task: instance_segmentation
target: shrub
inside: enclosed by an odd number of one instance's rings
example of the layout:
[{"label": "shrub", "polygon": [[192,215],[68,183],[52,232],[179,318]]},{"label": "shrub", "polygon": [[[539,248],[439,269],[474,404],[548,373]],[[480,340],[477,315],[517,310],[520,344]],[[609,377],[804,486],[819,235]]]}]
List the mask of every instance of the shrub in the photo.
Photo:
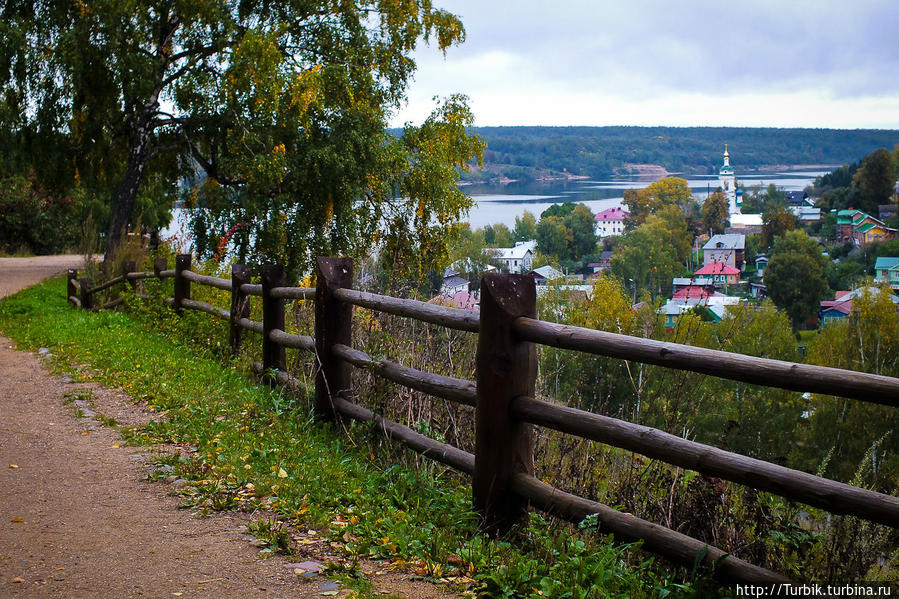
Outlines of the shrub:
[{"label": "shrub", "polygon": [[28,177],[19,175],[0,180],[0,251],[8,253],[23,253],[48,254],[57,253],[74,247],[77,243],[80,235],[79,202],[71,197],[48,193],[35,179],[31,173]]}]

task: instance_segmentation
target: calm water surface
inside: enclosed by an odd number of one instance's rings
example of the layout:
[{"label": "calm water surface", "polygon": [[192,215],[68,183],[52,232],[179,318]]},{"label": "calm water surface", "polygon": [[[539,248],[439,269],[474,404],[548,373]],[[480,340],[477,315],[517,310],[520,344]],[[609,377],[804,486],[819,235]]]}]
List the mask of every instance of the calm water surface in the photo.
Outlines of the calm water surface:
[{"label": "calm water surface", "polygon": [[[520,183],[515,182],[504,185],[463,185],[462,190],[473,198],[474,203],[467,220],[473,228],[482,227],[488,224],[502,223],[513,229],[516,218],[528,210],[538,218],[543,211],[553,204],[564,202],[584,203],[595,213],[605,209],[621,205],[624,191],[628,189],[641,189],[649,185],[653,180],[630,178],[612,178],[601,180],[587,180]],[[776,173],[755,173],[738,177],[738,181],[747,187],[760,185],[764,188],[771,183],[786,191],[798,191],[813,183],[816,177],[825,174],[829,171],[789,171]],[[717,176],[694,176],[686,179],[696,199],[702,200],[717,187]],[[185,217],[181,209],[175,209],[172,222],[162,234],[164,238],[179,237],[186,242],[182,245],[186,251],[190,243],[184,229]]]},{"label": "calm water surface", "polygon": [[[641,189],[649,185],[653,180],[628,178],[601,180],[583,180],[559,182],[513,183],[506,185],[472,185],[461,188],[473,198],[475,204],[470,212],[468,221],[472,228],[482,227],[488,224],[502,223],[512,228],[516,217],[520,217],[525,211],[531,211],[538,219],[541,212],[553,204],[563,202],[585,203],[594,213],[621,205],[624,191],[628,189]],[[738,181],[746,187],[760,185],[764,188],[771,183],[786,191],[799,191],[812,184],[817,176],[825,175],[828,171],[789,171],[776,173],[755,173],[738,177]],[[717,176],[694,176],[686,179],[696,199],[702,200],[717,187]]]}]

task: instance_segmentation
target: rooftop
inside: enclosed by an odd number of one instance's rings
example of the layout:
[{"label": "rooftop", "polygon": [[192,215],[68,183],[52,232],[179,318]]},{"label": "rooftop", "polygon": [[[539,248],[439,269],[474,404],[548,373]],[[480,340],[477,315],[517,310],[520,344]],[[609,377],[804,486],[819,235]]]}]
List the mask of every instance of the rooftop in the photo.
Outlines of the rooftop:
[{"label": "rooftop", "polygon": [[741,234],[716,234],[703,246],[703,250],[720,249],[737,249],[741,250],[745,248],[745,235]]},{"label": "rooftop", "polygon": [[629,212],[621,206],[618,207],[610,208],[597,213],[594,218],[597,221],[608,221],[621,220],[629,216]]},{"label": "rooftop", "polygon": [[734,267],[721,262],[713,262],[697,270],[694,274],[699,275],[736,275],[740,273],[740,270]]},{"label": "rooftop", "polygon": [[875,264],[875,269],[891,269],[899,267],[899,257],[877,257]]},{"label": "rooftop", "polygon": [[547,265],[534,269],[531,272],[536,274],[549,281],[551,281],[563,278],[565,275],[561,272],[549,265]]}]

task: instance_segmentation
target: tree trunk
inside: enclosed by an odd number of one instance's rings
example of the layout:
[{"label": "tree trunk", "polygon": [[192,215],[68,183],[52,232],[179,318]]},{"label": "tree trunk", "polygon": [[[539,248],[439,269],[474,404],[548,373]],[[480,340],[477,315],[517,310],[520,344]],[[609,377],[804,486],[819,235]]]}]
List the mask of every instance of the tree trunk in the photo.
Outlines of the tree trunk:
[{"label": "tree trunk", "polygon": [[130,149],[125,174],[117,192],[107,234],[107,245],[104,257],[104,262],[110,261],[114,256],[121,243],[122,237],[126,232],[132,218],[138,192],[149,157],[149,145],[153,119],[153,115],[158,107],[158,102],[154,100],[146,105],[132,126],[130,137]]}]

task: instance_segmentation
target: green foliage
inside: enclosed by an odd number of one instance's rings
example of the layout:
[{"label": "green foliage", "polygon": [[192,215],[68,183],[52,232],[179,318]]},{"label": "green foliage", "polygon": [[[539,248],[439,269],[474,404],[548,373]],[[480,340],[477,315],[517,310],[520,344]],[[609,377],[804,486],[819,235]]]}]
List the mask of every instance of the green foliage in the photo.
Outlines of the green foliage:
[{"label": "green foliage", "polygon": [[897,179],[896,164],[893,154],[887,149],[881,148],[869,154],[861,161],[861,165],[854,175],[852,181],[853,186],[859,190],[859,203],[858,208],[870,214],[877,214],[878,205],[888,203],[894,192],[894,185]]},{"label": "green foliage", "polygon": [[829,265],[827,271],[827,280],[829,288],[835,290],[851,290],[859,286],[865,280],[865,269],[863,264],[859,262],[850,260],[846,260],[838,263]]},{"label": "green foliage", "polygon": [[797,228],[799,223],[798,218],[786,207],[777,203],[766,203],[763,215],[763,220],[762,231],[760,239],[760,247],[768,249],[772,248],[779,238],[783,237],[787,232]]},{"label": "green foliage", "polygon": [[[570,405],[586,410],[631,419],[640,420],[633,394],[637,369],[642,370],[642,366],[604,357],[585,354],[573,354],[545,346],[540,352],[540,382],[551,396],[564,397]],[[642,335],[645,315],[632,309],[630,294],[626,292],[619,280],[612,277],[604,277],[596,281],[591,299],[572,305],[563,291],[550,290],[539,308],[541,319],[623,334]]]},{"label": "green foliage", "polygon": [[768,265],[764,273],[764,281],[771,299],[780,308],[786,311],[794,328],[798,327],[803,321],[817,313],[820,303],[827,291],[826,275],[827,261],[817,243],[803,231],[788,231],[785,236],[775,241]]},{"label": "green foliage", "polygon": [[640,190],[625,190],[623,202],[630,214],[630,220],[637,225],[644,223],[650,215],[667,206],[676,206],[685,213],[693,208],[695,203],[686,180],[679,177],[665,177]]},{"label": "green foliage", "polygon": [[0,252],[15,253],[23,251],[38,254],[53,254],[74,248],[78,243],[81,231],[80,219],[82,208],[79,204],[79,197],[59,196],[48,192],[35,180],[35,176],[24,177],[16,175],[0,180]]},{"label": "green foliage", "polygon": [[563,217],[557,216],[544,216],[538,222],[536,228],[536,237],[538,250],[545,255],[555,257],[559,259],[568,255],[568,250],[573,239],[572,232],[566,227]]},{"label": "green foliage", "polygon": [[729,216],[729,205],[727,197],[722,191],[715,191],[704,202],[701,209],[701,215],[703,226],[705,231],[709,231],[713,234],[723,233],[727,224]]},{"label": "green foliage", "polygon": [[571,240],[568,253],[571,258],[575,260],[581,259],[587,255],[595,253],[597,245],[594,223],[594,216],[591,210],[584,204],[577,204],[571,212],[563,218],[565,226],[571,233]]},{"label": "green foliage", "polygon": [[[584,265],[584,259],[597,251],[593,212],[585,204],[564,203],[555,204],[544,210],[535,228],[535,237],[538,251],[544,256],[553,258],[555,261],[568,263],[574,269]],[[530,226],[522,223],[523,229]],[[531,216],[527,212],[525,216]]]},{"label": "green foliage", "polygon": [[494,225],[486,225],[484,228],[484,241],[488,246],[497,247],[511,247],[513,243],[512,233],[507,226],[501,223],[497,223]]},{"label": "green foliage", "polygon": [[[304,531],[313,528],[347,559],[382,559],[426,571],[429,578],[455,577],[474,592],[512,597],[530,597],[536,587],[550,597],[569,597],[572,589],[583,589],[583,596],[618,594],[633,597],[656,597],[691,591],[691,585],[678,584],[675,573],[638,552],[638,547],[618,544],[589,530],[579,532],[534,514],[525,530],[523,547],[480,535],[470,505],[471,490],[448,471],[427,461],[415,467],[396,464],[411,459],[401,452],[383,457],[383,434],[374,427],[350,425],[340,431],[317,424],[307,413],[310,398],[288,396],[254,383],[191,340],[195,324],[137,300],[130,305],[131,313],[75,311],[64,303],[64,281],[57,279],[0,302],[0,328],[24,347],[50,346],[59,366],[80,378],[119,387],[168,417],[124,433],[134,443],[177,443],[197,448],[189,459],[160,458],[172,473],[189,481],[180,492],[185,506],[202,511],[219,509],[272,510],[279,519],[253,522],[251,531],[265,541],[267,552],[291,552],[285,522]],[[288,405],[282,413],[272,408],[282,401]],[[341,576],[359,576],[358,572],[344,571]]]},{"label": "green foliage", "polygon": [[[887,492],[892,492],[899,484],[899,438],[895,424],[895,409],[856,401],[820,396],[816,396],[813,403],[808,442],[813,448],[832,449],[834,458],[827,469],[839,478],[848,478],[873,444],[877,442],[873,452],[874,465],[868,479]],[[899,377],[899,315],[889,296],[889,288],[880,288],[877,293],[863,292],[861,297],[853,300],[852,311],[847,319],[824,326],[810,348],[808,359],[811,363],[890,376]]]},{"label": "green foliage", "polygon": [[[853,484],[893,491],[895,483],[883,478],[895,462],[893,450],[884,445],[893,437],[879,438],[888,428],[889,408],[861,413],[858,419],[845,423],[821,401],[794,392],[717,379],[713,377],[543,347],[539,350],[540,374],[537,394],[553,400],[647,425],[728,450],[815,473],[825,461],[827,475]],[[652,521],[663,522],[686,534],[726,548],[735,555],[791,576],[814,580],[888,578],[895,575],[895,559],[879,566],[896,538],[892,530],[856,519],[835,518],[767,494],[674,468],[598,444],[579,443],[544,430],[537,445],[543,467],[538,476],[578,494],[595,497]],[[590,301],[578,302],[548,293],[540,318],[632,335],[787,361],[799,360],[795,338],[785,313],[767,302],[759,308],[735,306],[720,323],[704,322],[694,314],[683,315],[674,329],[664,329],[649,309],[644,312],[632,311],[624,291],[614,280],[604,280]],[[840,452],[838,468],[833,465],[834,443],[852,445],[858,452]],[[874,416],[875,432],[858,435],[864,417]],[[823,356],[835,351],[831,343],[842,343],[833,337],[818,349]],[[875,352],[876,340],[863,337],[859,342]],[[846,410],[854,402],[835,401],[834,410]],[[861,461],[863,476],[853,475]]]},{"label": "green foliage", "polygon": [[817,193],[822,193],[831,189],[847,187],[851,186],[856,172],[859,166],[859,162],[855,162],[851,164],[845,164],[831,172],[816,178],[814,186]]},{"label": "green foliage", "polygon": [[[447,200],[432,211],[441,223],[461,209],[459,194],[447,189],[445,165],[460,168],[479,156],[480,146],[454,133],[468,124],[463,100],[454,96],[418,131],[408,128],[401,141],[389,138],[384,130],[390,111],[400,105],[416,65],[410,54],[419,42],[433,40],[441,51],[465,39],[459,18],[424,1],[401,2],[335,3],[318,0],[303,3],[233,2],[217,0],[158,5],[152,2],[102,3],[88,7],[69,3],[15,4],[5,8],[0,80],[5,106],[0,130],[15,139],[64,137],[66,153],[53,162],[72,158],[70,180],[80,179],[88,190],[114,198],[108,229],[108,254],[116,249],[121,231],[134,223],[142,204],[162,202],[167,211],[179,175],[208,180],[195,198],[206,212],[194,220],[198,241],[208,242],[214,252],[225,232],[243,223],[236,242],[256,241],[256,254],[293,258],[287,270],[302,272],[296,258],[310,245],[342,252],[341,240],[374,235],[351,217],[358,208],[377,223],[392,225],[395,217],[379,209],[385,197],[412,193],[411,214],[419,201],[430,202],[440,187]],[[313,243],[303,239],[298,249],[284,234],[290,224],[312,232]],[[426,261],[441,251],[429,239],[434,232],[426,216],[422,253]],[[291,212],[298,204],[313,226]]]},{"label": "green foliage", "polygon": [[687,230],[687,225],[680,208],[672,204],[658,208],[656,213],[648,215],[645,221],[635,229],[619,238],[617,247],[613,255],[611,265],[613,273],[622,280],[635,281],[638,287],[647,291],[655,298],[667,294],[671,288],[672,277],[679,276],[685,268],[683,264],[689,258],[691,247],[691,236]]},{"label": "green foliage", "polygon": [[520,217],[516,216],[515,219],[515,225],[513,231],[514,241],[527,241],[536,239],[536,219],[532,213],[526,210]]},{"label": "green foliage", "polygon": [[860,130],[696,127],[644,127],[616,126],[612,127],[480,127],[476,131],[488,144],[485,163],[492,168],[508,165],[510,178],[522,179],[522,171],[533,173],[540,170],[564,171],[593,177],[608,176],[614,172],[629,173],[628,164],[658,164],[673,172],[716,174],[720,166],[721,144],[726,139],[738,151],[740,168],[752,169],[777,164],[841,164],[851,162],[879,147],[891,147],[896,141],[895,131],[886,130]]},{"label": "green foliage", "polygon": [[291,555],[293,552],[288,531],[281,522],[275,519],[261,519],[255,522],[251,522],[248,526],[248,531],[259,539],[264,542],[264,547],[261,553],[266,554],[274,554]]},{"label": "green foliage", "polygon": [[[420,280],[429,270],[441,270],[447,264],[448,246],[456,229],[455,224],[464,219],[473,200],[457,188],[458,169],[465,169],[470,159],[480,160],[483,144],[479,138],[468,135],[474,118],[467,104],[467,98],[458,95],[450,98],[438,106],[420,127],[407,126],[394,151],[399,158],[386,173],[373,169],[368,171],[352,199],[366,198],[361,207],[354,208],[354,215],[342,223],[338,217],[332,224],[329,218],[307,224],[320,233],[331,227],[331,240],[327,246],[307,245],[309,253],[289,256],[294,264],[311,256],[344,252],[353,256],[370,251],[373,243],[380,244],[384,270],[397,277],[409,277],[414,281]],[[380,189],[373,189],[364,183],[378,177],[382,178]],[[351,180],[335,179],[332,183],[342,187],[353,185]],[[361,236],[348,233],[354,230],[363,231]],[[399,189],[399,198],[393,193],[392,189]],[[345,196],[344,201],[350,203],[351,196]],[[291,243],[295,243],[295,235],[291,235]]]},{"label": "green foliage", "polygon": [[656,238],[658,242],[670,250],[678,262],[685,262],[689,257],[692,244],[692,235],[688,232],[687,224],[682,211],[678,206],[668,205],[661,208],[646,219],[644,226],[650,234]]},{"label": "green foliage", "polygon": [[575,207],[575,203],[568,202],[566,203],[559,203],[553,204],[547,208],[541,213],[540,218],[543,219],[550,217],[556,217],[563,218],[572,213]]}]

